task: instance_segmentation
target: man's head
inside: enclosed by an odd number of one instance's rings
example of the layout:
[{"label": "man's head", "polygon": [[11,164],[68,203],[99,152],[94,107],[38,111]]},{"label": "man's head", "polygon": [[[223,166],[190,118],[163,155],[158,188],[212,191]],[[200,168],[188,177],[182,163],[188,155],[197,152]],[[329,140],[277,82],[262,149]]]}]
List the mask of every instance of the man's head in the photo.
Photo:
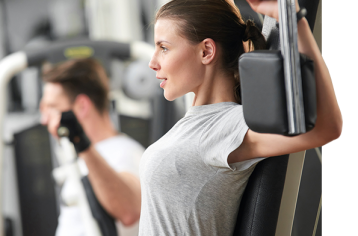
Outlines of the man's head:
[{"label": "man's head", "polygon": [[40,109],[42,114],[41,123],[48,126],[50,133],[56,136],[57,129],[62,112],[70,110],[73,110],[80,122],[88,116],[91,112],[95,112],[101,115],[108,113],[108,89],[109,91],[108,79],[104,70],[98,62],[93,59],[81,59],[77,60],[70,60],[46,70],[43,75],[43,80],[45,83],[42,99],[40,105]]}]

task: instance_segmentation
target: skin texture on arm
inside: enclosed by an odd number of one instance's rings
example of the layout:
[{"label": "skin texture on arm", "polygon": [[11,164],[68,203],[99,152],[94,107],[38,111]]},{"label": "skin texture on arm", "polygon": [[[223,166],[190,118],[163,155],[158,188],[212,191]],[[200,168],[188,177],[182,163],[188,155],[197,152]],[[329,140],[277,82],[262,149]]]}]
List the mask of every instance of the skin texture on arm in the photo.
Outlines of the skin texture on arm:
[{"label": "skin texture on arm", "polygon": [[98,200],[110,215],[119,220],[126,226],[131,225],[138,221],[140,214],[140,206],[141,198],[140,183],[138,177],[128,172],[117,172],[112,168],[109,165],[100,155],[93,146],[78,155],[85,160],[89,172],[88,176]]},{"label": "skin texture on arm", "polygon": [[[298,47],[300,52],[307,55],[314,61],[317,95],[317,118],[315,128],[304,134],[293,137],[288,137],[280,135],[270,134],[262,134],[254,132],[250,130],[247,133],[241,146],[229,155],[228,162],[232,163],[259,157],[268,157],[292,153],[321,146],[339,137],[342,129],[342,119],[340,110],[336,98],[329,72],[309,27],[307,20],[304,18],[298,22]],[[277,6],[277,2],[272,1],[248,0],[249,3],[254,10],[260,13],[273,17],[278,18]],[[296,0],[296,7],[298,6]]]}]

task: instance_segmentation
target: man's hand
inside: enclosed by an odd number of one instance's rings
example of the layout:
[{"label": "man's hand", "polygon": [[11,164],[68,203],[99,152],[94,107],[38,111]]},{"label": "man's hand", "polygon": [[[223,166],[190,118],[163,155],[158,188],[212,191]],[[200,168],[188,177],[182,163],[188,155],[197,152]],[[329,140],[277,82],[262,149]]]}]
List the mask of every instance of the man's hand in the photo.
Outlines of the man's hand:
[{"label": "man's hand", "polygon": [[88,138],[84,132],[76,117],[74,113],[70,110],[71,111],[64,112],[62,113],[61,118],[60,125],[57,131],[59,137],[68,137],[71,142],[73,143],[77,153],[80,153],[84,151],[89,148],[90,144],[91,144]]}]

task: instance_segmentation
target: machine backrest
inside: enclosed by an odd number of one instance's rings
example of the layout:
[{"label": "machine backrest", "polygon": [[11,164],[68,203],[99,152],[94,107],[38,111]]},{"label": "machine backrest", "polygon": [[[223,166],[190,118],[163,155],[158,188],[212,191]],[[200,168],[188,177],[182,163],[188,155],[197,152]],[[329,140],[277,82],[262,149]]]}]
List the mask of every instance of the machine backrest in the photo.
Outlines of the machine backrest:
[{"label": "machine backrest", "polygon": [[261,236],[259,235],[271,236],[275,236],[277,222],[286,175],[289,154],[283,156],[270,158],[262,161],[256,166],[254,171],[250,177],[248,184],[246,188],[240,205],[239,212],[235,229],[234,236]]}]

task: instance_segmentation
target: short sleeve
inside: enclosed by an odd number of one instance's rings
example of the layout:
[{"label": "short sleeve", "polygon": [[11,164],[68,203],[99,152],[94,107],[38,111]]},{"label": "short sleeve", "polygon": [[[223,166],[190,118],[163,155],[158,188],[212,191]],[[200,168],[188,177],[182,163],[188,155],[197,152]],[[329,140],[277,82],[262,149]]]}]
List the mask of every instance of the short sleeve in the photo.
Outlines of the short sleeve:
[{"label": "short sleeve", "polygon": [[248,130],[248,127],[244,119],[242,107],[241,105],[237,105],[223,112],[221,112],[212,117],[207,123],[201,136],[199,146],[199,151],[203,160],[207,165],[224,168],[228,168],[234,171],[241,171],[249,168],[260,160],[260,159],[241,162],[228,165],[227,159],[229,154],[240,146]]},{"label": "short sleeve", "polygon": [[118,136],[104,141],[100,143],[95,146],[97,150],[114,170],[118,172],[129,172],[135,175],[139,176],[139,162],[142,155],[145,149],[138,143],[132,139],[124,135]]}]

